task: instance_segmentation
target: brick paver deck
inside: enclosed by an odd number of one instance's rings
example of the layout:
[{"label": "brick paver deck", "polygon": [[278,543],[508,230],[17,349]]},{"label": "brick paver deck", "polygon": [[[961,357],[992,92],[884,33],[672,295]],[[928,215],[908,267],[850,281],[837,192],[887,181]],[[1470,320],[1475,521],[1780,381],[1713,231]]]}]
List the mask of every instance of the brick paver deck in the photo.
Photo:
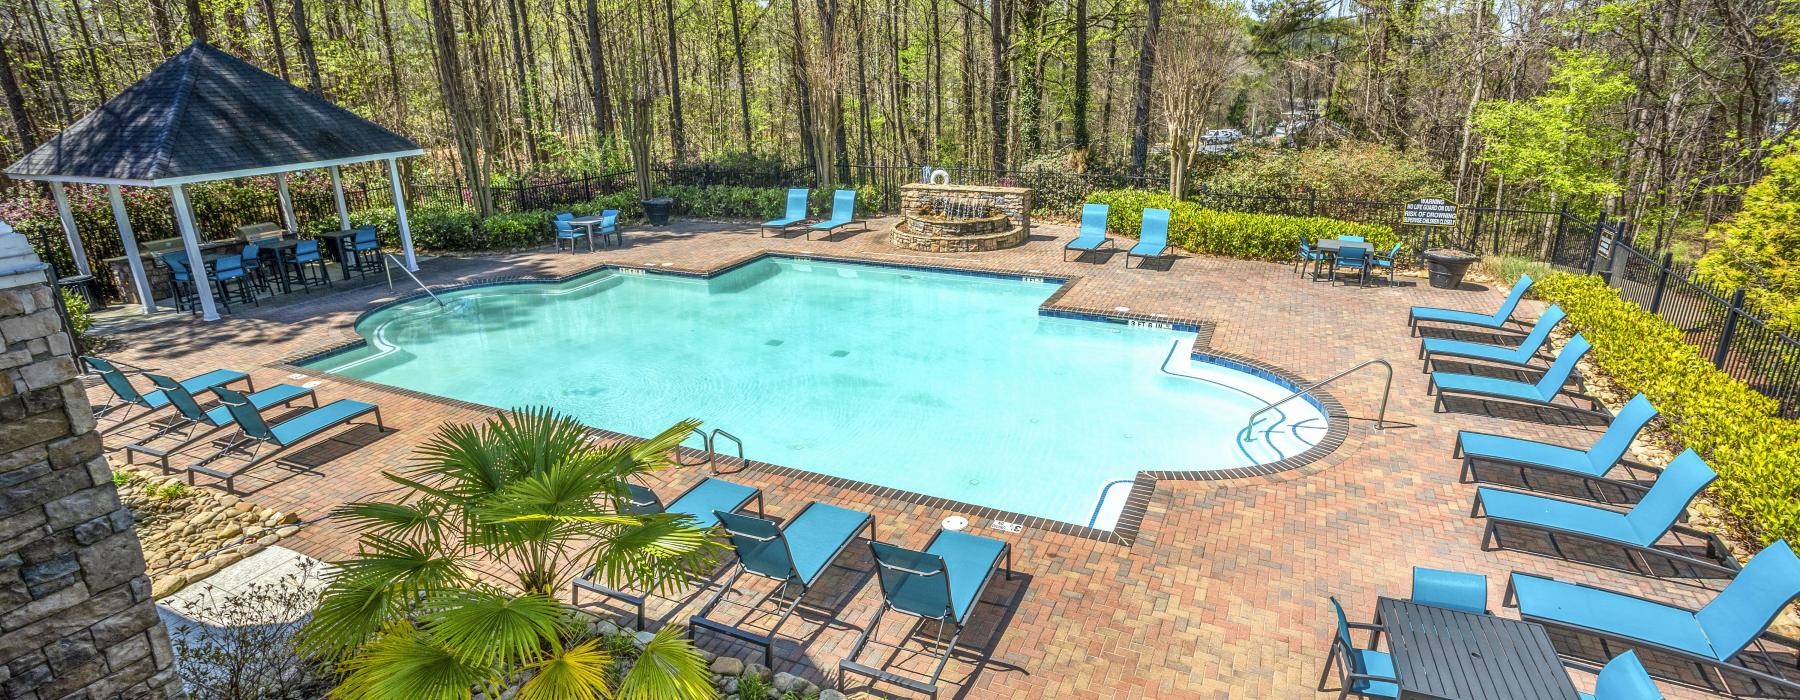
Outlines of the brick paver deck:
[{"label": "brick paver deck", "polygon": [[[574,254],[542,251],[485,258],[435,258],[422,263],[422,277],[434,286],[496,276],[563,275],[604,263],[704,271],[768,250],[1078,277],[1061,301],[1074,306],[1214,321],[1213,347],[1317,379],[1362,360],[1383,356],[1396,364],[1388,430],[1376,431],[1371,423],[1382,382],[1378,371],[1351,377],[1331,390],[1350,414],[1348,440],[1332,455],[1305,468],[1244,480],[1160,482],[1150,497],[1137,539],[1129,546],[1031,528],[1016,536],[990,531],[978,519],[973,530],[1012,541],[1018,577],[989,591],[1007,607],[983,606],[964,642],[981,652],[961,655],[945,670],[946,694],[971,697],[1056,698],[1182,697],[1313,698],[1332,622],[1325,596],[1336,594],[1359,619],[1372,616],[1376,595],[1406,596],[1412,565],[1474,570],[1490,576],[1490,607],[1510,616],[1500,599],[1505,573],[1519,568],[1698,606],[1712,596],[1701,589],[1513,551],[1480,551],[1481,521],[1467,516],[1475,486],[1458,482],[1458,462],[1449,456],[1457,429],[1475,429],[1586,446],[1596,432],[1472,413],[1434,414],[1405,323],[1409,304],[1490,310],[1502,298],[1499,290],[1437,290],[1404,277],[1397,286],[1359,287],[1307,281],[1280,264],[1197,257],[1127,271],[1118,256],[1063,263],[1060,249],[1074,231],[1043,224],[1021,248],[998,252],[936,255],[899,251],[884,244],[879,221],[873,231],[826,241],[762,238],[746,224],[685,223],[669,229],[628,231],[626,247]],[[111,357],[181,376],[220,366],[250,371],[260,384],[321,380],[319,396],[376,402],[393,431],[382,435],[365,426],[288,456],[312,470],[260,467],[237,483],[254,503],[317,517],[333,506],[389,488],[378,472],[398,465],[441,424],[483,420],[488,410],[295,369],[282,361],[355,339],[350,325],[359,312],[397,295],[373,278],[366,284],[264,304],[210,325],[184,319],[120,333]],[[812,608],[783,626],[776,669],[835,678],[837,662],[875,611],[880,590],[868,574],[835,569]],[[731,477],[763,487],[771,515],[789,516],[811,499],[875,511],[883,540],[921,547],[948,511],[754,468]],[[345,529],[313,524],[283,544],[327,560],[349,555],[355,540]],[[678,601],[653,601],[652,616],[682,623],[701,601],[691,594]],[[701,476],[677,472],[656,488],[671,495]],[[844,562],[866,570],[869,558],[856,546]],[[724,640],[704,635],[703,647],[725,652]]]}]

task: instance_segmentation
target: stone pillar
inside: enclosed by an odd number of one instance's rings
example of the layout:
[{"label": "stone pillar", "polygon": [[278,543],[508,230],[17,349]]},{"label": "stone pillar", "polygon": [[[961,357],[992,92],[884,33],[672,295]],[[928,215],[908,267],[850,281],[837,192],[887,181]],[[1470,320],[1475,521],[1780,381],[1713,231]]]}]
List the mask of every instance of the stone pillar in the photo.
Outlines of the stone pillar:
[{"label": "stone pillar", "polygon": [[79,380],[71,340],[65,333],[42,265],[23,237],[0,222],[0,697],[39,700],[66,698],[175,698],[183,695],[166,630],[159,620],[130,512],[120,505],[89,402]]}]

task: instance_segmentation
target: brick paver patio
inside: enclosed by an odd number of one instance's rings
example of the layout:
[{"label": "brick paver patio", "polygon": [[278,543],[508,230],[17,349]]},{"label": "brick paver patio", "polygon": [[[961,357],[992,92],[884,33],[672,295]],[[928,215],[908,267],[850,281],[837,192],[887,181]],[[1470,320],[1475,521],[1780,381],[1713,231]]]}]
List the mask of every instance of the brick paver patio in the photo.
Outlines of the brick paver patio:
[{"label": "brick paver patio", "polygon": [[[1330,390],[1350,414],[1348,440],[1329,457],[1306,467],[1269,476],[1217,481],[1162,481],[1150,497],[1136,541],[1129,546],[1032,528],[1016,535],[992,532],[978,519],[971,530],[1013,541],[1017,578],[998,582],[988,596],[1007,607],[983,606],[964,641],[981,653],[960,655],[945,671],[946,696],[1030,698],[1208,697],[1313,698],[1332,622],[1326,596],[1337,595],[1357,619],[1372,616],[1377,595],[1406,596],[1412,565],[1474,570],[1490,576],[1490,607],[1500,612],[1504,574],[1519,568],[1694,606],[1711,599],[1704,589],[1508,550],[1480,551],[1481,521],[1467,516],[1475,486],[1458,482],[1458,462],[1449,455],[1457,429],[1474,429],[1585,446],[1597,432],[1466,412],[1435,415],[1405,322],[1409,304],[1491,310],[1501,291],[1437,290],[1402,276],[1400,285],[1363,288],[1307,281],[1285,265],[1188,256],[1148,269],[1123,269],[1119,256],[1063,263],[1060,249],[1074,231],[1042,224],[1025,246],[1001,252],[933,255],[888,248],[879,230],[826,241],[760,238],[752,226],[688,222],[669,229],[628,231],[625,246],[592,254],[541,251],[484,258],[435,258],[422,263],[422,277],[434,286],[492,277],[569,274],[604,262],[704,272],[767,250],[1077,277],[1060,302],[1079,307],[1203,319],[1216,323],[1213,348],[1278,366],[1312,381],[1369,358],[1389,358],[1396,366],[1387,430],[1373,430],[1380,373],[1357,374]],[[111,357],[181,376],[220,366],[249,371],[259,383],[318,381],[319,396],[378,402],[392,433],[361,427],[288,456],[311,471],[263,466],[237,482],[249,501],[313,518],[339,504],[390,488],[378,472],[398,465],[441,424],[483,420],[488,410],[289,367],[284,361],[355,339],[350,324],[360,312],[397,294],[372,278],[368,284],[287,298],[206,325],[186,318],[119,333]],[[876,608],[880,590],[868,574],[835,569],[811,608],[782,628],[776,669],[835,678],[837,663]],[[772,516],[791,515],[811,499],[874,511],[884,540],[921,547],[948,511],[754,468],[731,477],[763,487]],[[326,560],[347,556],[355,541],[345,530],[317,523],[283,544]],[[678,601],[652,601],[654,618],[684,622],[701,600],[690,593]],[[664,495],[676,493],[702,475],[689,469],[655,486]],[[866,570],[869,558],[856,546],[844,563]],[[723,639],[708,635],[701,643],[713,651],[729,651]],[[1697,697],[1690,691],[1668,687],[1671,697]]]}]

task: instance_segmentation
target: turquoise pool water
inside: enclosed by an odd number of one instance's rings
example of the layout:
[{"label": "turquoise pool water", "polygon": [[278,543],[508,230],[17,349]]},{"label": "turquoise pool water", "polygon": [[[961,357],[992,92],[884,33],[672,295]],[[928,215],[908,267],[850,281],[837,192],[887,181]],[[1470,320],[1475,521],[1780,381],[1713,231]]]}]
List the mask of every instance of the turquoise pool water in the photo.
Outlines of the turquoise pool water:
[{"label": "turquoise pool water", "polygon": [[[423,300],[374,312],[357,326],[368,346],[311,363],[319,370],[496,407],[551,405],[597,427],[638,435],[653,434],[682,418],[695,417],[741,438],[751,459],[1077,524],[1090,524],[1107,484],[1132,479],[1137,471],[1236,468],[1293,455],[1323,436],[1325,423],[1314,404],[1296,399],[1260,421],[1259,440],[1243,441],[1239,434],[1249,414],[1290,391],[1284,386],[1210,362],[1190,360],[1193,332],[1040,315],[1038,308],[1058,284],[846,263],[764,258],[712,279],[609,271],[553,285],[525,284],[468,289],[445,294],[446,309]],[[1129,485],[1114,489],[1096,524],[1105,528]]]}]

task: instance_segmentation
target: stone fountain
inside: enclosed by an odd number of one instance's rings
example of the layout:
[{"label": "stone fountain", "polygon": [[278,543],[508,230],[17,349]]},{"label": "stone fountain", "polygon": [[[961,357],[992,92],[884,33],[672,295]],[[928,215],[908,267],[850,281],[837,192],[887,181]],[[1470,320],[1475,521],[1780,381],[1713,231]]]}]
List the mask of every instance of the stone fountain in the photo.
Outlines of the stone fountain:
[{"label": "stone fountain", "polygon": [[891,230],[889,240],[897,247],[910,250],[933,252],[964,252],[989,251],[1012,247],[1023,243],[1029,232],[1034,189],[1016,187],[959,185],[944,183],[915,183],[902,186],[900,201],[902,217]]}]

